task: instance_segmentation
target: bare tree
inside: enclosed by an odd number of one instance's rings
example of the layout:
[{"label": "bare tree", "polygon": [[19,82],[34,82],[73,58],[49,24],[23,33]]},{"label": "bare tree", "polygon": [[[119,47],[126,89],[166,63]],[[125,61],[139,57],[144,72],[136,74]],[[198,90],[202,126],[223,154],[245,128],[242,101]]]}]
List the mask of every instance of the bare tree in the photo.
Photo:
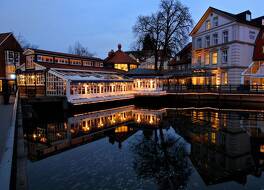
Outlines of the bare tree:
[{"label": "bare tree", "polygon": [[83,46],[80,42],[77,41],[73,46],[69,46],[69,48],[68,52],[72,54],[83,56],[86,56],[91,57],[95,55],[95,53],[91,53],[88,49],[88,48]]},{"label": "bare tree", "polygon": [[39,47],[37,45],[33,44],[32,44],[26,40],[24,36],[20,34],[19,33],[16,37],[17,40],[23,49],[30,49],[28,48],[32,49],[36,49]]},{"label": "bare tree", "polygon": [[156,13],[149,16],[139,16],[136,23],[133,28],[133,30],[136,35],[137,39],[137,43],[142,44],[145,36],[148,35],[153,39],[154,45],[155,69],[158,70],[158,65],[159,55],[161,58],[159,69],[163,69],[164,65],[164,61],[169,59],[172,55],[179,51],[188,40],[188,35],[193,23],[189,9],[185,6],[178,0],[161,0],[160,8]]},{"label": "bare tree", "polygon": [[160,13],[162,18],[163,28],[163,37],[162,42],[161,42],[163,47],[162,50],[161,62],[160,69],[164,68],[163,67],[164,61],[169,58],[181,49],[187,42],[189,38],[189,34],[190,30],[193,25],[193,21],[191,17],[191,15],[189,11],[189,8],[184,5],[178,0],[162,0],[161,2],[160,9]]},{"label": "bare tree", "polygon": [[137,23],[134,25],[133,30],[137,37],[137,43],[142,44],[143,44],[145,36],[148,35],[152,38],[154,45],[153,50],[155,66],[155,70],[159,69],[158,68],[158,54],[161,46],[160,41],[162,33],[162,27],[161,16],[158,12],[157,14],[153,14],[150,16],[139,16],[137,20]]}]

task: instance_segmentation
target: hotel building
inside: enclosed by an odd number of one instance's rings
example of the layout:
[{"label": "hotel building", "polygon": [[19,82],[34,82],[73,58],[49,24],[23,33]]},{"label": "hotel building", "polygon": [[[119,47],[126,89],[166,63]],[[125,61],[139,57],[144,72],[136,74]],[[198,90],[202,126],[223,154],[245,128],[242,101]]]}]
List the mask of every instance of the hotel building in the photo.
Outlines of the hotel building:
[{"label": "hotel building", "polygon": [[133,97],[132,91],[133,81],[127,78],[118,70],[110,68],[103,68],[103,60],[98,58],[81,56],[43,50],[29,49],[24,52],[26,62],[19,67],[17,71],[18,86],[20,90],[20,95],[26,97],[56,96],[61,97],[66,97],[68,102],[75,104],[94,102],[107,101],[119,99],[125,99]]},{"label": "hotel building", "polygon": [[237,14],[230,13],[210,7],[208,9],[199,21],[190,34],[192,38],[192,65],[193,73],[201,73],[200,77],[193,77],[191,82],[195,85],[202,85],[206,84],[217,85],[239,85],[241,80],[241,74],[248,66],[252,61],[255,42],[256,39],[260,30],[261,23],[260,22],[260,18],[251,19],[251,11],[247,11]]},{"label": "hotel building", "polygon": [[0,93],[3,93],[8,91],[12,93],[16,90],[16,86],[15,82],[16,78],[15,71],[16,71],[16,67],[19,66],[22,61],[23,57],[21,56],[23,51],[20,45],[12,33],[1,33],[0,36]]}]

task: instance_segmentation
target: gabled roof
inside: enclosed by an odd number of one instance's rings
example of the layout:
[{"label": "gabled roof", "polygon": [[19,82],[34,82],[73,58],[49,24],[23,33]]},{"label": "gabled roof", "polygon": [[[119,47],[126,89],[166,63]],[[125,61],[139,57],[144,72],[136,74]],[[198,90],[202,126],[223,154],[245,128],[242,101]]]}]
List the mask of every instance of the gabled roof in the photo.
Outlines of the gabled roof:
[{"label": "gabled roof", "polygon": [[50,55],[61,57],[66,57],[78,59],[87,59],[96,61],[100,61],[102,62],[103,60],[99,58],[86,56],[83,56],[72,54],[60,52],[51,51],[39,49],[29,48],[31,49],[27,49],[26,51],[30,50],[37,54],[41,54]]},{"label": "gabled roof", "polygon": [[7,39],[7,38],[11,36],[13,34],[10,32],[8,33],[0,33],[0,47]]},{"label": "gabled roof", "polygon": [[106,63],[117,64],[124,64],[122,63],[127,64],[125,63],[130,64],[139,64],[138,62],[126,53],[121,50],[121,45],[120,46],[119,44],[118,49],[116,52],[109,53],[108,57],[105,60]]},{"label": "gabled roof", "polygon": [[254,19],[250,20],[252,21],[247,21],[244,17],[245,14],[250,14],[252,13],[248,10],[237,14],[233,14],[228,12],[217,9],[213,7],[209,7],[202,17],[193,29],[190,34],[191,35],[198,31],[198,30],[202,24],[211,12],[214,12],[220,15],[227,17],[232,20],[241,23],[249,25],[256,27],[261,27],[261,24],[253,20],[256,20]]}]

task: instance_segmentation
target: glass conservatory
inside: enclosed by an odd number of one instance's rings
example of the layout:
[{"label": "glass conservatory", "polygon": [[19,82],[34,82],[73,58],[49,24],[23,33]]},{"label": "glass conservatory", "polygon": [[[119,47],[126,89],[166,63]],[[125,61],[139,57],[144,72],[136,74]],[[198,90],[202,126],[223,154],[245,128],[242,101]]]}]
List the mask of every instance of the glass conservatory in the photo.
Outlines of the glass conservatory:
[{"label": "glass conservatory", "polygon": [[251,64],[250,65],[242,74],[241,83],[245,85],[250,85],[251,90],[264,90],[264,61],[256,61]]}]

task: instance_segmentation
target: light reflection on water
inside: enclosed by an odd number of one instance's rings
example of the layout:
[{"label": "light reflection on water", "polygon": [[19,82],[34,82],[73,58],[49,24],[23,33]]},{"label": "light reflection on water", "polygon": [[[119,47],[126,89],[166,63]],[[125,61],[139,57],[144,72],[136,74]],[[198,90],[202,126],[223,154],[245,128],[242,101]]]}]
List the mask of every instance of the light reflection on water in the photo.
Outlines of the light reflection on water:
[{"label": "light reflection on water", "polygon": [[29,158],[28,166],[29,184],[30,189],[167,189],[249,189],[259,189],[264,188],[262,174],[264,159],[264,113],[260,112],[220,110],[207,108],[201,109],[163,109],[155,110],[138,108],[133,105],[75,115],[63,121],[52,121],[30,122],[26,123],[25,136],[28,144]]}]

